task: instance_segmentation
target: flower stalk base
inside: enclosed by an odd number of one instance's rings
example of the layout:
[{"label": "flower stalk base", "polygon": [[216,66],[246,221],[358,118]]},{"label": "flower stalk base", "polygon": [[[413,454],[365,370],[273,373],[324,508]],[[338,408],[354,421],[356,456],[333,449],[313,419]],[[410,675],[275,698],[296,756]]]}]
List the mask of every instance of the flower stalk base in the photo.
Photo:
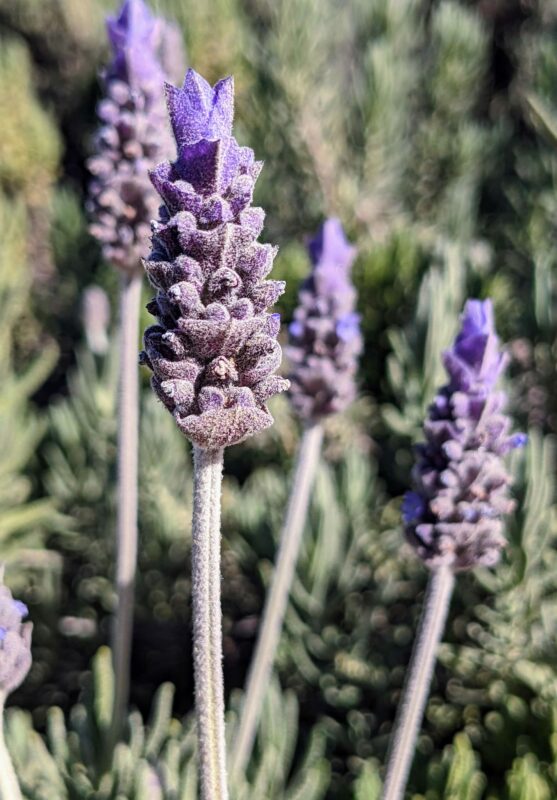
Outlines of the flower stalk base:
[{"label": "flower stalk base", "polygon": [[194,495],[192,537],[192,588],[193,602],[195,701],[198,742],[198,757],[202,800],[228,800],[224,714],[224,688],[222,658],[222,621],[220,597],[220,504],[223,458],[223,450],[209,451],[194,446]]},{"label": "flower stalk base", "polygon": [[448,612],[454,584],[454,574],[450,567],[443,565],[431,572],[427,589],[422,616],[410,664],[408,675],[401,698],[392,736],[392,745],[387,761],[386,775],[383,789],[382,800],[402,800],[415,750],[415,745],[429,692],[438,646],[445,627]]},{"label": "flower stalk base", "polygon": [[117,608],[112,631],[112,647],[115,678],[115,693],[112,738],[115,742],[121,732],[129,698],[130,670],[134,601],[134,589],[137,555],[138,431],[139,399],[137,359],[138,329],[142,279],[141,272],[130,276],[122,275],[120,291],[120,345],[118,419],[118,500],[117,523]]}]

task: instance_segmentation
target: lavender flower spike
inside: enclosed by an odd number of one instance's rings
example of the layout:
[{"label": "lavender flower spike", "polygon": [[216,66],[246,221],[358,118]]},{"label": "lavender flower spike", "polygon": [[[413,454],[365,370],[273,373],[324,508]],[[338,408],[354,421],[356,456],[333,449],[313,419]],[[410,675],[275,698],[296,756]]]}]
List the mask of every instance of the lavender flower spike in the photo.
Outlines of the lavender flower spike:
[{"label": "lavender flower spike", "polygon": [[356,251],[347,241],[339,219],[328,219],[308,246],[314,269],[302,286],[300,293],[300,303],[290,328],[290,346],[288,352],[292,365],[292,403],[304,422],[304,431],[299,447],[293,481],[273,575],[259,627],[258,638],[248,675],[240,722],[232,753],[231,772],[233,779],[244,771],[251,755],[288,604],[312,489],[319,463],[323,437],[322,417],[344,409],[355,396],[356,359],[362,345],[359,329],[359,317],[354,311],[355,291],[349,280],[349,273]]},{"label": "lavender flower spike", "polygon": [[14,600],[10,591],[3,583],[4,568],[0,564],[0,797],[12,800],[21,800],[22,796],[8,750],[4,740],[3,711],[7,696],[20,685],[26,676],[31,666],[31,642],[32,624],[21,622],[29,614],[26,605],[20,601]]},{"label": "lavender flower spike", "polygon": [[511,421],[504,413],[506,394],[495,387],[507,363],[507,356],[501,349],[495,329],[492,301],[469,300],[461,319],[461,327],[453,345],[442,357],[450,379],[435,397],[424,427],[426,442],[417,448],[418,460],[413,473],[415,491],[406,494],[403,505],[403,516],[406,534],[420,556],[431,570],[419,628],[393,731],[381,800],[402,800],[413,757],[415,744],[425,707],[434,668],[437,649],[444,630],[457,571],[496,564],[505,543],[502,517],[512,511],[514,504],[508,495],[510,477],[501,459],[506,453],[526,443],[524,434],[509,435]]},{"label": "lavender flower spike", "polygon": [[262,167],[250,148],[239,146],[232,134],[233,108],[233,80],[227,77],[212,88],[202,77],[189,69],[182,89],[167,85],[167,102],[179,156],[175,162],[160,164],[150,176],[163,201],[159,222],[154,225],[152,252],[144,267],[158,294],[147,307],[159,322],[145,331],[143,361],[153,372],[152,385],[158,396],[172,414],[182,432],[197,446],[211,452],[237,443],[273,424],[265,401],[288,386],[288,382],[273,374],[281,363],[281,349],[277,341],[281,318],[266,311],[284,291],[284,282],[265,279],[271,269],[277,248],[256,242],[265,221],[263,209],[250,207],[255,181]]},{"label": "lavender flower spike", "polygon": [[121,730],[128,700],[137,546],[138,383],[137,356],[137,340],[142,278],[141,258],[146,252],[150,234],[150,224],[158,209],[158,198],[147,173],[159,160],[172,155],[172,139],[166,119],[164,99],[165,72],[161,60],[164,54],[165,70],[182,61],[183,55],[175,32],[166,21],[153,16],[143,0],[124,0],[120,13],[107,19],[107,31],[112,50],[112,60],[104,76],[104,97],[98,105],[98,113],[101,123],[96,139],[96,155],[87,162],[94,179],[90,183],[89,210],[93,219],[90,231],[100,241],[104,258],[120,270],[118,434],[118,479],[116,584],[118,600],[111,639],[115,674],[115,696],[113,722],[107,749],[113,746]]},{"label": "lavender flower spike", "polygon": [[355,311],[356,292],[350,281],[350,271],[357,250],[347,242],[340,220],[332,218],[326,221],[308,247],[314,270],[302,285],[299,295],[299,304],[289,328],[290,340],[287,355],[292,365],[291,378],[291,397],[295,410],[305,422],[316,421],[326,415],[344,410],[354,399],[356,392],[355,377],[358,357],[363,347],[359,326],[360,317]]},{"label": "lavender flower spike", "polygon": [[10,591],[3,583],[0,576],[0,696],[6,696],[20,686],[31,667],[31,640],[32,624],[21,622],[28,614],[28,610],[25,604],[18,600],[14,600]]},{"label": "lavender flower spike", "polygon": [[505,542],[502,517],[514,509],[514,501],[507,496],[510,477],[501,459],[507,452],[526,443],[524,434],[509,434],[511,421],[504,413],[506,394],[494,388],[507,363],[507,355],[501,351],[495,330],[492,301],[469,300],[466,304],[459,333],[452,347],[442,356],[450,381],[439,392],[429,410],[429,417],[424,426],[426,442],[417,448],[418,460],[413,473],[415,491],[407,493],[404,500],[403,513],[406,534],[422,559],[431,567],[447,564],[454,570],[470,569],[477,565],[492,566],[497,562]]},{"label": "lavender flower spike", "polygon": [[154,224],[151,254],[144,267],[158,294],[147,307],[159,322],[145,331],[142,361],[153,371],[152,386],[185,435],[194,443],[194,495],[192,529],[192,573],[195,697],[201,794],[203,800],[228,800],[225,745],[220,594],[220,493],[224,447],[238,443],[273,423],[265,401],[288,386],[288,382],[273,374],[281,363],[281,350],[277,340],[281,318],[267,311],[284,290],[284,283],[265,279],[271,270],[276,248],[256,242],[265,221],[262,209],[251,207],[254,184],[262,166],[248,147],[240,147],[232,134],[234,93],[231,77],[211,87],[201,76],[189,69],[182,88],[167,86],[167,103],[178,152],[177,161],[160,164],[150,176],[163,201],[159,222]]},{"label": "lavender flower spike", "polygon": [[[148,172],[159,160],[172,154],[172,141],[166,119],[163,89],[165,74],[161,65],[162,48],[167,39],[168,23],[153,16],[142,0],[125,0],[118,15],[107,19],[107,29],[114,57],[104,76],[105,96],[98,105],[98,113],[101,123],[95,142],[96,155],[89,160],[88,167],[94,177],[89,187],[90,198],[88,208],[93,220],[90,230],[102,245],[103,257],[127,274],[141,271],[141,258],[146,251],[150,234],[150,222],[157,215],[158,199],[149,181]],[[172,58],[181,62],[183,58],[181,50],[176,50]],[[165,61],[173,60],[165,53]]]}]

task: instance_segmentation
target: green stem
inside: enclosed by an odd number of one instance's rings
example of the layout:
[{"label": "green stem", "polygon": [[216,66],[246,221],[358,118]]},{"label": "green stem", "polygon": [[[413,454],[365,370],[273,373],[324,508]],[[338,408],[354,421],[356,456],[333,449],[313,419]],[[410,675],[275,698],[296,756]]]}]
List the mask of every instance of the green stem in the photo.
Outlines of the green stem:
[{"label": "green stem", "polygon": [[111,741],[115,743],[121,734],[129,699],[131,651],[133,626],[134,592],[138,540],[137,525],[138,437],[139,395],[137,359],[139,313],[141,296],[142,276],[140,272],[121,277],[120,294],[119,388],[118,409],[118,497],[117,520],[117,562],[116,569],[117,607],[112,630],[112,648],[115,679],[114,712]]},{"label": "green stem", "polygon": [[244,772],[250,757],[273,664],[280,637],[301,543],[310,496],[320,458],[323,430],[321,424],[313,424],[306,429],[301,440],[290,499],[276,559],[276,566],[259,628],[259,635],[248,678],[238,733],[235,739],[232,761],[231,774],[233,780]]},{"label": "green stem", "polygon": [[429,580],[421,619],[393,731],[391,748],[388,756],[386,774],[381,800],[402,800],[414,755],[416,741],[429,692],[438,648],[445,626],[454,584],[454,574],[450,567],[442,566],[432,571]]},{"label": "green stem", "polygon": [[193,602],[195,701],[198,742],[198,753],[202,800],[228,800],[224,714],[224,686],[222,662],[222,628],[220,594],[220,501],[223,460],[223,449],[210,452],[194,446],[194,490],[192,536],[192,594]]},{"label": "green stem", "polygon": [[4,710],[6,695],[0,691],[0,800],[22,800],[22,795],[10,755],[5,741],[4,732]]}]

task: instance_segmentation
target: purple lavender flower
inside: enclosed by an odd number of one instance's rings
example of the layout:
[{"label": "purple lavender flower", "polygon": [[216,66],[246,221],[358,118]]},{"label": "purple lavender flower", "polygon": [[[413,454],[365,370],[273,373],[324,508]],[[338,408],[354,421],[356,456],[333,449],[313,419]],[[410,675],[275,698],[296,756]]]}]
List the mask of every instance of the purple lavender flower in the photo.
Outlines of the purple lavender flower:
[{"label": "purple lavender flower", "polygon": [[418,460],[413,472],[415,490],[406,494],[403,504],[403,518],[406,534],[422,559],[430,566],[449,565],[455,570],[469,569],[477,565],[491,566],[496,563],[505,544],[502,517],[513,510],[514,502],[507,494],[511,480],[502,459],[507,452],[526,443],[525,434],[509,434],[511,421],[504,413],[506,394],[494,388],[507,364],[507,356],[501,349],[494,325],[492,301],[469,300],[466,305],[461,321],[461,328],[452,347],[444,353],[443,359],[450,381],[439,392],[429,410],[429,415],[424,427],[426,442],[417,447]]},{"label": "purple lavender flower", "polygon": [[27,606],[20,601],[14,600],[10,591],[3,583],[0,577],[0,695],[6,695],[10,693],[20,685],[26,676],[31,665],[31,640],[32,624],[21,622],[28,614]]},{"label": "purple lavender flower", "polygon": [[[159,160],[172,154],[172,140],[166,120],[163,89],[165,74],[161,65],[161,49],[165,49],[164,60],[167,67],[173,60],[182,63],[183,55],[177,38],[165,21],[155,18],[142,0],[125,0],[118,16],[107,18],[107,29],[113,52],[113,59],[104,76],[105,96],[98,105],[98,115],[101,121],[95,143],[96,155],[89,160],[88,167],[94,177],[89,188],[90,197],[88,207],[94,221],[89,230],[101,243],[104,258],[128,274],[141,270],[141,258],[146,250],[150,234],[150,222],[157,214],[158,198],[148,178],[148,172]],[[166,47],[171,35],[174,51],[170,56]]]},{"label": "purple lavender flower", "polygon": [[339,219],[328,219],[308,247],[313,266],[312,272],[302,285],[299,295],[299,304],[289,328],[290,340],[287,355],[292,365],[291,376],[291,398],[298,415],[307,422],[315,421],[328,414],[344,410],[353,400],[356,394],[355,376],[358,356],[362,348],[362,340],[359,327],[360,317],[354,310],[356,294],[348,276],[357,250],[347,242]]},{"label": "purple lavender flower", "polygon": [[223,79],[212,88],[200,75],[189,69],[182,88],[167,86],[167,103],[178,150],[177,161],[161,163],[150,176],[164,203],[160,212],[160,222],[154,224],[152,252],[144,267],[158,294],[147,307],[159,322],[145,331],[143,361],[153,372],[152,385],[158,396],[173,415],[181,431],[202,449],[214,450],[237,443],[271,425],[273,420],[265,404],[269,397],[288,388],[288,382],[273,374],[281,363],[281,349],[276,339],[280,325],[279,315],[266,313],[284,290],[284,282],[265,280],[271,269],[277,248],[256,242],[265,221],[263,209],[250,207],[255,181],[262,167],[250,148],[239,146],[232,134],[234,92],[232,78]]}]

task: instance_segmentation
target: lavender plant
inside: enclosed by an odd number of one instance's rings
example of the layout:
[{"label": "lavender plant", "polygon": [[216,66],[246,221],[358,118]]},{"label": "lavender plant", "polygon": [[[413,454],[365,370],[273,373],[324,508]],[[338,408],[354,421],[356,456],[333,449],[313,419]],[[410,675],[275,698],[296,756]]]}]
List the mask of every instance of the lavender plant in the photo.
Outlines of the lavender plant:
[{"label": "lavender plant", "polygon": [[262,166],[250,148],[239,146],[232,134],[234,90],[232,78],[223,79],[212,88],[200,75],[189,69],[182,88],[167,86],[167,104],[179,154],[175,162],[164,162],[154,169],[150,176],[163,201],[159,222],[154,225],[152,251],[144,267],[158,294],[147,307],[159,322],[145,331],[142,360],[153,372],[152,387],[194,446],[194,491],[192,537],[192,561],[195,695],[202,797],[208,800],[228,798],[225,752],[220,593],[220,490],[224,447],[240,442],[273,424],[265,401],[288,386],[288,382],[273,374],[281,363],[281,349],[277,341],[281,318],[266,311],[284,291],[284,282],[265,279],[270,271],[277,248],[256,242],[265,221],[263,209],[250,207],[254,185]]},{"label": "lavender plant", "polygon": [[[30,713],[13,707],[7,716],[6,726],[15,765],[24,796],[36,800],[85,800],[92,797],[110,797],[127,800],[198,800],[198,779],[195,761],[195,725],[191,715],[180,721],[173,714],[174,686],[163,682],[154,696],[148,721],[136,710],[128,715],[125,737],[119,742],[114,761],[107,770],[102,744],[109,732],[114,698],[114,680],[108,648],[102,646],[93,659],[91,673],[78,703],[66,718],[61,708],[55,706],[48,710],[46,739],[35,730]],[[298,737],[298,705],[293,691],[282,692],[274,682],[266,699],[266,718],[258,739],[258,756],[252,779],[232,787],[237,800],[279,800],[302,797],[306,800],[323,800],[327,790],[330,767],[325,756],[327,737],[323,724],[313,726],[299,764],[293,765]],[[229,728],[233,736],[236,721],[236,698],[232,696]]]},{"label": "lavender plant", "polygon": [[357,250],[348,243],[339,219],[327,219],[308,247],[313,270],[300,289],[299,304],[289,329],[290,339],[288,354],[292,367],[290,376],[292,404],[305,426],[299,450],[291,494],[276,560],[276,568],[261,621],[259,637],[247,680],[245,701],[234,751],[232,768],[234,776],[244,770],[250,755],[279,640],[296,565],[311,492],[319,460],[323,435],[322,421],[327,415],[344,410],[356,396],[355,374],[362,343],[359,328],[359,316],[355,311],[356,293],[348,275]]},{"label": "lavender plant", "polygon": [[[118,417],[118,458],[117,585],[118,603],[112,639],[116,678],[114,734],[120,729],[128,699],[134,587],[137,553],[137,478],[138,378],[136,366],[136,351],[142,275],[140,258],[147,248],[151,219],[156,216],[158,201],[147,174],[160,158],[171,156],[171,139],[165,118],[163,88],[165,74],[160,61],[161,49],[165,49],[165,60],[170,61],[166,47],[171,32],[167,23],[152,16],[143,0],[125,0],[118,15],[107,19],[107,29],[113,53],[113,59],[104,76],[105,96],[97,108],[101,124],[96,141],[96,155],[87,163],[94,178],[91,182],[89,208],[94,219],[90,230],[101,244],[104,257],[120,270],[120,371]],[[182,54],[176,49],[175,57],[180,61]]]},{"label": "lavender plant", "polygon": [[407,679],[394,728],[382,800],[398,800],[402,798],[412,760],[412,755],[432,675],[436,652],[445,624],[456,571],[495,565],[505,544],[502,517],[512,511],[514,503],[507,494],[511,479],[501,459],[507,452],[526,443],[524,434],[509,435],[511,420],[504,413],[506,394],[495,387],[509,359],[501,349],[495,329],[492,301],[469,300],[465,307],[459,332],[452,347],[443,354],[443,361],[450,380],[436,395],[424,427],[426,442],[417,447],[417,462],[413,472],[414,490],[406,494],[403,504],[403,517],[406,535],[417,553],[431,570],[425,604]]},{"label": "lavender plant", "polygon": [[22,683],[31,666],[31,642],[32,624],[21,622],[28,615],[28,610],[24,603],[13,599],[11,592],[3,583],[4,569],[3,564],[0,568],[0,799],[5,800],[21,800],[22,797],[17,779],[4,738],[4,708],[7,696]]}]

